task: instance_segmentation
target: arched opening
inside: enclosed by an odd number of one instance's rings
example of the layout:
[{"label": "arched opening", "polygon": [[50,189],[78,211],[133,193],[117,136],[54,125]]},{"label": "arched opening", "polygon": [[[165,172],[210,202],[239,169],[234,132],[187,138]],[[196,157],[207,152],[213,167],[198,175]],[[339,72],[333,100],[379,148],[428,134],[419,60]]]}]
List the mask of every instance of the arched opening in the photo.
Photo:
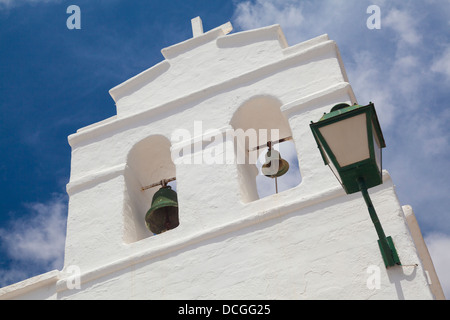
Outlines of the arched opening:
[{"label": "arched opening", "polygon": [[[296,186],[301,183],[301,178],[296,149],[292,139],[292,134],[289,123],[280,110],[281,102],[270,96],[259,96],[251,99],[244,103],[235,113],[230,123],[234,130],[236,160],[237,161],[239,176],[239,183],[241,187],[241,193],[243,202],[250,202],[291,188]],[[271,178],[264,175],[261,169],[266,160],[266,155],[269,149],[267,142],[271,142],[272,148],[279,151],[282,158],[286,160],[289,164],[289,169],[287,173],[277,178]]]},{"label": "arched opening", "polygon": [[[152,204],[153,195],[161,188],[158,186],[142,190],[142,188],[159,182],[165,179],[170,179],[176,177],[176,171],[175,166],[172,160],[170,151],[171,143],[166,137],[159,135],[154,135],[146,138],[137,143],[130,151],[127,157],[127,163],[125,171],[125,179],[126,187],[124,209],[124,242],[129,243],[141,240],[153,235],[148,229],[145,222],[145,216]],[[176,190],[176,179],[167,184],[174,190]]]}]

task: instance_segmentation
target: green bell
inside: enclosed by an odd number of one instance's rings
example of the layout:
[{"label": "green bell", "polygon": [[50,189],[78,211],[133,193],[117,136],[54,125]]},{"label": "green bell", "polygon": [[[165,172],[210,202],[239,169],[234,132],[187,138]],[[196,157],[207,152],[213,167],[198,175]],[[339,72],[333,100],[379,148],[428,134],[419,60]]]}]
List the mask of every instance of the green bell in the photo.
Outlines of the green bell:
[{"label": "green bell", "polygon": [[273,178],[279,177],[285,174],[289,169],[289,164],[286,160],[282,159],[280,154],[277,150],[271,149],[269,149],[265,157],[266,161],[263,165],[261,170],[264,175],[268,177]]},{"label": "green bell", "polygon": [[166,231],[176,228],[179,224],[178,210],[177,193],[168,186],[164,186],[157,191],[154,195],[152,199],[152,204],[145,217],[146,226],[149,230],[155,234],[159,234]]}]

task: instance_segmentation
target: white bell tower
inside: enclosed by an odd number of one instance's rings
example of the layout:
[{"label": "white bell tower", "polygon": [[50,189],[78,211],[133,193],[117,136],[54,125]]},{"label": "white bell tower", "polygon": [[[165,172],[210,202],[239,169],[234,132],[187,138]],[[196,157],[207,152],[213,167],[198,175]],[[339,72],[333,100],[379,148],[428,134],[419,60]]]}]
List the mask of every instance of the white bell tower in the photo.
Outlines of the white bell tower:
[{"label": "white bell tower", "polygon": [[[377,244],[377,237],[361,194],[347,195],[328,167],[324,165],[309,126],[337,103],[353,104],[357,102],[346,74],[336,43],[324,35],[289,47],[279,24],[234,34],[230,22],[204,33],[200,17],[192,20],[193,38],[162,50],[163,61],[110,90],[117,107],[117,115],[79,130],[69,137],[72,153],[71,178],[66,190],[70,196],[64,269],[39,280],[16,297],[38,295],[45,287],[48,299],[428,299],[442,298],[442,291],[413,214],[400,205],[388,172],[383,172],[383,184],[370,190],[372,200],[385,230],[393,239],[403,265],[386,269]],[[268,141],[278,145],[283,158],[282,143],[290,143],[293,151],[286,159],[290,165],[287,177],[294,173],[298,178],[283,190],[263,197],[260,188],[261,180],[275,181],[261,175],[257,161],[265,152]],[[176,178],[168,184],[177,192],[179,226],[162,233],[153,235],[145,225],[145,216],[159,187],[144,188],[169,178]],[[74,265],[78,274],[70,273]],[[71,285],[76,279],[78,286]]]}]

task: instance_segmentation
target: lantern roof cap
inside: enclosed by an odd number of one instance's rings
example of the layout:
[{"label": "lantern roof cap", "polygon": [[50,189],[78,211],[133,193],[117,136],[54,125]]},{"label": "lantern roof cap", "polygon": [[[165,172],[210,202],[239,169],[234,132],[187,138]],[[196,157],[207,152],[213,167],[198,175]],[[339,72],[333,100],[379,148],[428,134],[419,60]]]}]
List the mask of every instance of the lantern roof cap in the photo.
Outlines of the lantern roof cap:
[{"label": "lantern roof cap", "polygon": [[365,106],[357,105],[359,104],[350,105],[346,103],[341,103],[334,106],[329,113],[325,113],[319,121],[321,121],[329,119],[339,115],[365,107],[367,106]]}]

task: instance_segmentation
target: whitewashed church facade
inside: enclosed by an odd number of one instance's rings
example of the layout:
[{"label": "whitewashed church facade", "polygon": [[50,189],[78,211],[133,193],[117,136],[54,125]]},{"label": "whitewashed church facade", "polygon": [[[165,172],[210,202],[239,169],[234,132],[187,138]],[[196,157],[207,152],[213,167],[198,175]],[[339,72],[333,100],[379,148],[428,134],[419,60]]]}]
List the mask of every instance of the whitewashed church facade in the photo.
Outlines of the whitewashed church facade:
[{"label": "whitewashed church facade", "polygon": [[[309,126],[337,103],[357,104],[336,44],[325,35],[289,47],[279,25],[231,34],[232,26],[228,23],[204,33],[200,18],[192,20],[194,37],[162,50],[163,61],[109,91],[117,106],[117,115],[79,130],[68,138],[72,151],[71,177],[66,189],[70,197],[64,267],[1,289],[0,299],[353,299],[444,299],[443,294],[430,257],[411,208],[400,205],[389,172],[383,171],[383,184],[369,190],[373,202],[385,230],[393,239],[403,265],[385,268],[377,243],[377,236],[361,194],[347,195],[328,167],[324,164]],[[277,129],[278,138],[290,137],[298,167],[291,164],[291,171],[299,170],[302,182],[286,190],[263,197],[258,196],[256,165],[236,162],[236,140],[232,133],[239,129],[259,131]],[[179,227],[154,236],[146,227],[144,218],[157,188],[142,190],[146,185],[175,177],[179,214]],[[255,151],[247,150],[246,159]]]}]

